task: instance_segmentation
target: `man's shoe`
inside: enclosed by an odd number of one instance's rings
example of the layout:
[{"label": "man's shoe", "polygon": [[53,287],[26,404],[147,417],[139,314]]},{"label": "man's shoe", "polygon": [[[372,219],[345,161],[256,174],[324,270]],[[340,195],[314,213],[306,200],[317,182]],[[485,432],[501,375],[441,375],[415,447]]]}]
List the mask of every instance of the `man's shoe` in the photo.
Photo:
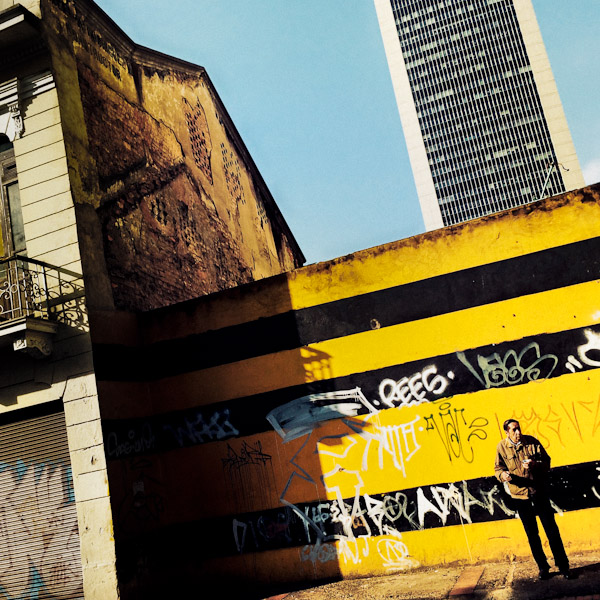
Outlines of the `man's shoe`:
[{"label": "man's shoe", "polygon": [[562,570],[560,571],[564,578],[568,580],[572,580],[577,578],[577,575],[568,569],[564,570]]},{"label": "man's shoe", "polygon": [[545,569],[544,570],[540,570],[539,575],[539,579],[542,580],[546,580],[550,579],[551,576],[549,570]]}]

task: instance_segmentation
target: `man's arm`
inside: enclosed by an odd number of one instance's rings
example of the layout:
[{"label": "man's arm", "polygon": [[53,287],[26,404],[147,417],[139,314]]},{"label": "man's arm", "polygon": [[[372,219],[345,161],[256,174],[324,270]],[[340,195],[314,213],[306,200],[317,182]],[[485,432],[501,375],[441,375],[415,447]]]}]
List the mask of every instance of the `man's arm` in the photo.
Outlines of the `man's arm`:
[{"label": "man's arm", "polygon": [[494,468],[496,478],[501,482],[511,481],[511,476],[509,472],[508,468],[505,462],[504,458],[501,453],[501,446],[502,445],[498,444],[496,452],[496,456]]}]

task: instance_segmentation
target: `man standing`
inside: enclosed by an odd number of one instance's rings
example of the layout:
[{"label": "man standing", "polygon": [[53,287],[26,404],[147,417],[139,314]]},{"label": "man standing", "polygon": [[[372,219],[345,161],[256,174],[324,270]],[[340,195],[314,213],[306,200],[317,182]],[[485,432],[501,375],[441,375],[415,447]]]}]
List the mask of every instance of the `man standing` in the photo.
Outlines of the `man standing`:
[{"label": "man standing", "polygon": [[553,554],[555,565],[566,579],[575,578],[569,569],[569,564],[548,495],[547,483],[550,466],[550,457],[539,441],[532,436],[522,435],[519,423],[516,419],[507,419],[502,425],[508,436],[497,445],[495,465],[495,475],[500,482],[507,484],[528,539],[533,556],[538,566],[540,579],[550,579],[550,568],[541,543],[536,519],[538,515],[544,528]]}]

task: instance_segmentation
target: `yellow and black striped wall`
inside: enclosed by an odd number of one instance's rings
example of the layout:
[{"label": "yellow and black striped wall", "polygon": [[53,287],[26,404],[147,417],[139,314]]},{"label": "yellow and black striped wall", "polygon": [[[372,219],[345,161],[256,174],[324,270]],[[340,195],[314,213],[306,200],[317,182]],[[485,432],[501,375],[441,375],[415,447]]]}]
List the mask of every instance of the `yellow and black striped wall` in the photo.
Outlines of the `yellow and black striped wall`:
[{"label": "yellow and black striped wall", "polygon": [[[224,575],[249,581],[278,582],[380,574],[455,561],[477,561],[529,554],[527,543],[509,499],[493,477],[494,449],[502,436],[501,423],[510,416],[519,419],[524,432],[538,437],[552,457],[552,498],[568,553],[596,547],[600,498],[600,186],[596,185],[514,210],[360,252],[235,289],[146,314],[94,337],[94,355],[100,394],[121,584],[132,586],[170,576]],[[97,323],[116,318],[96,315]]]}]

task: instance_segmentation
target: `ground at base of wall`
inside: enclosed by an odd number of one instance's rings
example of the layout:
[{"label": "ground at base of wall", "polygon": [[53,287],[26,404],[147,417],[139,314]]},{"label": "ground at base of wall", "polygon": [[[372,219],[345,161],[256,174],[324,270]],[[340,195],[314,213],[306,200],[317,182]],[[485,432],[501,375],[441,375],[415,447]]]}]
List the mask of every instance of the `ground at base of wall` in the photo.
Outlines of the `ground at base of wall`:
[{"label": "ground at base of wall", "polygon": [[[570,554],[571,568],[577,579],[565,580],[553,567],[551,571],[552,577],[546,581],[538,581],[538,570],[533,560],[478,564],[479,570],[468,564],[416,570],[387,576],[339,581],[300,590],[272,590],[267,594],[253,596],[248,594],[232,595],[230,599],[316,600],[434,600],[452,598],[459,600],[470,598],[478,600],[600,600],[600,553]],[[459,589],[457,583],[466,570],[482,573],[471,590]]]}]

